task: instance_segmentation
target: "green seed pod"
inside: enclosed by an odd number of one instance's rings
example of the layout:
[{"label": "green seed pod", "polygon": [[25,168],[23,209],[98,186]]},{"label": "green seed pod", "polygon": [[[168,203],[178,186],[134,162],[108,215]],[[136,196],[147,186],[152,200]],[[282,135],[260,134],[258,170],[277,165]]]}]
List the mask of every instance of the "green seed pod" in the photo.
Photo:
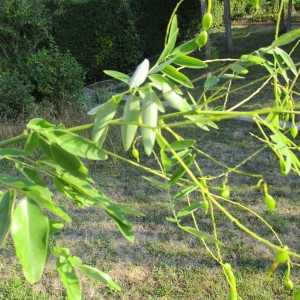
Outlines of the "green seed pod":
[{"label": "green seed pod", "polygon": [[211,28],[213,19],[212,15],[209,13],[205,13],[205,14],[202,19],[202,30],[207,30]]},{"label": "green seed pod", "polygon": [[135,147],[132,151],[132,156],[135,158],[139,158],[139,152]]},{"label": "green seed pod", "polygon": [[209,206],[209,202],[206,200],[204,200],[203,203],[203,208],[206,214],[208,212]]},{"label": "green seed pod", "polygon": [[282,159],[284,158],[281,158],[279,159],[280,171],[282,175],[287,175],[288,173],[286,168],[286,164],[284,160]]},{"label": "green seed pod", "polygon": [[206,30],[203,30],[199,35],[196,40],[196,42],[199,48],[203,47],[207,42],[208,38],[208,34]]},{"label": "green seed pod", "polygon": [[221,194],[220,192],[221,197],[226,198],[224,199],[228,199],[230,196],[230,188],[227,186],[225,181],[223,181],[221,189]]},{"label": "green seed pod", "polygon": [[286,279],[285,281],[284,279],[284,284],[287,289],[289,290],[293,290],[294,286],[294,285],[291,279]]},{"label": "green seed pod", "polygon": [[298,133],[298,129],[296,125],[294,123],[291,127],[290,132],[292,137],[295,138],[297,137]]},{"label": "green seed pod", "polygon": [[269,210],[274,210],[276,205],[276,202],[272,196],[268,194],[266,194],[265,197],[264,201],[266,205]]},{"label": "green seed pod", "polygon": [[282,249],[278,250],[275,256],[276,261],[280,263],[284,263],[289,259],[288,248],[287,246],[284,246]]}]

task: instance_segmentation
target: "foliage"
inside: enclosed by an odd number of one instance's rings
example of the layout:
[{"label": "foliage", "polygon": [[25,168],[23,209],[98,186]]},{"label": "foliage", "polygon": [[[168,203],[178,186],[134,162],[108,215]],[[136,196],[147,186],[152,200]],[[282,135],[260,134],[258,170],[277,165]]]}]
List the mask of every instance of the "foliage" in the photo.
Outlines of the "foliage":
[{"label": "foliage", "polygon": [[59,104],[61,104],[63,99],[71,100],[78,92],[82,87],[85,79],[85,75],[82,68],[72,56],[68,53],[63,53],[59,51],[50,35],[51,29],[51,23],[49,13],[45,7],[44,2],[32,0],[28,1],[14,0],[2,1],[0,8],[1,19],[0,28],[1,46],[0,48],[3,58],[1,62],[3,70],[1,77],[2,85],[0,89],[0,94],[2,99],[1,116],[9,118],[28,113],[32,107],[31,104],[44,101],[48,101],[54,105],[59,111]]},{"label": "foliage", "polygon": [[[76,59],[87,71],[89,79],[91,82],[98,78],[103,78],[103,69],[117,69],[124,72],[128,72],[141,58],[157,55],[163,45],[164,35],[164,31],[177,0],[157,1],[133,1],[129,0],[107,1],[102,1],[92,0],[90,1],[47,1],[47,7],[52,11],[53,17],[53,34],[58,45],[63,51],[69,50]],[[198,1],[194,0],[190,4],[186,3],[184,8],[179,12],[179,16],[185,26],[181,40],[196,33],[198,29],[198,17],[197,12],[200,10]]]},{"label": "foliage", "polygon": [[[266,207],[271,210],[276,208],[277,203],[270,193],[266,179],[262,174],[244,172],[242,166],[266,148],[270,149],[278,159],[280,169],[283,176],[293,172],[300,176],[299,148],[294,139],[298,133],[295,128],[299,111],[294,99],[299,96],[296,83],[299,78],[299,64],[292,60],[291,55],[299,45],[300,29],[275,38],[271,45],[242,56],[217,72],[205,74],[192,80],[185,75],[184,69],[205,69],[209,64],[190,55],[197,49],[204,46],[207,40],[207,31],[211,24],[203,17],[202,30],[195,38],[180,45],[176,44],[179,32],[177,15],[173,13],[168,26],[163,50],[152,67],[147,59],[140,63],[131,77],[121,72],[108,70],[106,74],[127,84],[127,90],[110,98],[107,102],[92,109],[89,113],[96,116],[94,123],[67,129],[62,125],[57,126],[39,118],[29,121],[23,134],[14,138],[0,142],[0,159],[11,161],[21,176],[0,174],[1,233],[0,245],[4,245],[8,235],[12,236],[17,255],[26,278],[31,284],[41,279],[45,264],[52,254],[57,257],[57,270],[66,289],[69,299],[81,299],[80,287],[77,272],[81,272],[89,277],[102,282],[118,291],[119,287],[110,277],[97,269],[83,264],[80,258],[72,255],[68,249],[49,244],[49,236],[62,229],[65,223],[71,221],[70,216],[57,205],[47,184],[51,182],[57,190],[72,200],[80,207],[100,206],[115,223],[124,237],[130,241],[134,241],[134,233],[127,215],[143,216],[141,212],[116,203],[95,186],[84,161],[89,160],[104,160],[111,156],[125,161],[146,171],[149,175],[144,177],[149,183],[165,190],[169,202],[156,201],[155,205],[168,209],[169,213],[167,219],[182,232],[192,236],[203,244],[212,258],[221,266],[228,284],[231,300],[238,299],[238,285],[232,265],[221,256],[224,242],[218,232],[216,211],[220,211],[227,219],[251,237],[274,251],[274,261],[266,275],[271,276],[279,265],[285,266],[286,271],[283,281],[287,288],[292,289],[290,268],[299,266],[296,261],[300,255],[285,245],[279,236],[263,217],[234,197],[234,192],[231,188],[230,179],[233,174],[257,181],[254,185],[250,183],[245,189],[261,190]],[[261,133],[254,136],[262,145],[260,149],[234,166],[229,165],[203,151],[197,140],[186,138],[187,130],[181,135],[178,128],[196,126],[202,130],[217,130],[219,121],[238,117],[247,117],[253,120]],[[131,150],[136,162],[106,150],[103,146],[110,125],[121,125],[121,138],[125,151]],[[254,88],[237,103],[231,104],[229,100],[232,93],[236,92],[234,82],[243,80],[255,66],[267,71],[266,75],[242,86]],[[275,239],[269,240],[257,234],[250,226],[244,224],[232,212],[231,207],[237,207],[253,215],[266,229],[271,231]],[[274,89],[273,102],[258,110],[247,110],[245,106],[268,86]],[[225,171],[212,175],[202,169],[200,160],[203,155],[222,167]],[[138,140],[143,143],[145,154],[154,156],[157,165],[149,167],[139,163]],[[194,87],[194,81],[204,79],[202,93],[195,98],[190,92]],[[87,139],[74,132],[92,129],[92,140]],[[198,218],[206,218],[210,225],[205,228],[199,228]],[[24,149],[11,147],[15,142],[25,142]],[[290,53],[286,52],[283,47],[289,44],[294,45]],[[121,118],[116,118],[117,108],[124,110]],[[122,98],[127,95],[126,104],[122,108]],[[209,5],[207,15],[211,13]]]},{"label": "foliage", "polygon": [[52,46],[50,50],[42,49],[33,54],[29,55],[26,64],[24,72],[28,78],[29,81],[33,84],[35,88],[34,92],[36,101],[41,102],[47,100],[55,105],[58,109],[60,104],[63,104],[62,99],[70,100],[78,95],[84,86],[85,74],[82,68],[72,56],[68,52],[64,54],[58,51],[58,47]]},{"label": "foliage", "polygon": [[10,71],[9,69],[0,73],[0,93],[1,97],[0,108],[0,119],[8,119],[16,117],[19,114],[23,114],[30,111],[30,110],[34,104],[34,99],[32,96],[33,86],[25,80],[23,76],[15,70]]}]

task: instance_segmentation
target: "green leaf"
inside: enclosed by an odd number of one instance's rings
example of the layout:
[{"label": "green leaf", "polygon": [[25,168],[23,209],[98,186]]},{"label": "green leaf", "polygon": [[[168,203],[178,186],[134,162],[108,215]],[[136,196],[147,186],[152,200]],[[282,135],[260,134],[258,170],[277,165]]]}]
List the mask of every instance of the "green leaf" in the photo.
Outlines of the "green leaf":
[{"label": "green leaf", "polygon": [[285,63],[288,69],[292,71],[295,76],[298,76],[298,73],[295,65],[293,61],[289,55],[283,50],[279,48],[276,47],[273,52],[280,56]]},{"label": "green leaf", "polygon": [[158,65],[153,67],[148,73],[148,75],[151,75],[157,73],[161,71],[167,66],[171,64],[176,58],[177,57],[173,57],[169,59],[162,63]]},{"label": "green leaf", "polygon": [[136,134],[138,126],[137,125],[140,112],[140,102],[139,98],[135,95],[130,95],[126,102],[123,114],[123,119],[124,123],[133,123],[131,124],[125,124],[121,126],[121,133],[122,143],[125,151],[128,151],[131,146]]},{"label": "green leaf", "polygon": [[130,80],[130,77],[127,75],[123,73],[117,71],[109,70],[104,70],[103,72],[108,75],[114,78],[127,84],[129,84]]},{"label": "green leaf", "polygon": [[110,210],[106,209],[106,213],[114,220],[119,229],[122,234],[128,241],[133,242],[135,238],[134,233],[132,229],[132,226],[127,224],[120,220],[120,215],[118,214],[116,214],[116,210]]},{"label": "green leaf", "polygon": [[0,194],[0,249],[1,249],[5,242],[11,227],[12,218],[15,200],[16,195],[16,191],[13,189],[10,190],[2,194]]},{"label": "green leaf", "polygon": [[119,292],[121,289],[121,287],[114,282],[109,275],[93,267],[92,267],[85,265],[78,265],[77,268],[87,276],[106,285],[112,289],[118,290]]},{"label": "green leaf", "polygon": [[161,150],[160,152],[160,156],[161,162],[165,171],[168,172],[169,172],[172,166],[171,160],[170,159],[165,152],[166,151]]},{"label": "green leaf", "polygon": [[195,68],[197,69],[202,68],[206,68],[207,66],[207,64],[201,60],[191,57],[183,55],[178,55],[174,61],[174,65],[175,64],[179,66],[190,68]]},{"label": "green leaf", "polygon": [[49,226],[48,219],[38,204],[28,198],[23,198],[19,203],[15,210],[12,220],[11,233],[14,243],[16,251],[16,254],[22,266],[23,272],[27,280],[32,284],[37,282],[40,280],[43,273],[44,267],[47,257]]},{"label": "green leaf", "polygon": [[68,300],[81,300],[81,291],[79,281],[74,269],[74,268],[69,260],[69,259],[62,255],[57,257],[57,269],[59,273],[61,279],[67,291]]},{"label": "green leaf", "polygon": [[176,43],[177,37],[179,31],[178,27],[170,36],[167,43],[164,48],[164,49],[159,58],[157,61],[157,65],[158,64],[165,60],[167,57],[172,51],[173,50]]},{"label": "green leaf", "polygon": [[233,64],[231,67],[231,68],[233,71],[234,72],[238,74],[247,74],[249,71],[239,64]]},{"label": "green leaf", "polygon": [[296,29],[289,32],[279,36],[276,40],[275,39],[271,45],[271,46],[275,47],[279,47],[290,43],[299,38],[300,38],[300,29]]},{"label": "green leaf", "polygon": [[42,131],[51,130],[55,128],[55,125],[51,124],[43,119],[39,118],[35,118],[35,119],[30,120],[28,124],[27,123],[27,128],[36,131]]},{"label": "green leaf", "polygon": [[146,97],[143,102],[141,112],[142,110],[142,121],[143,127],[141,127],[142,139],[144,147],[145,152],[148,156],[151,155],[155,142],[156,132],[155,130],[157,126],[158,112],[157,104],[156,104],[155,100],[157,97],[156,93],[152,90],[146,94]]},{"label": "green leaf", "polygon": [[177,213],[177,217],[179,218],[187,215],[197,210],[198,208],[203,206],[203,201],[199,201],[199,202],[194,203],[182,209],[178,212]]},{"label": "green leaf", "polygon": [[193,88],[193,84],[192,83],[187,76],[180,72],[174,67],[170,65],[167,65],[162,71],[164,74],[170,78],[186,87],[191,88]]},{"label": "green leaf", "polygon": [[53,202],[51,198],[52,194],[48,188],[35,184],[25,179],[7,175],[3,174],[0,174],[0,183],[9,187],[14,188],[20,193],[35,201],[47,209],[54,214],[68,222],[70,222],[71,218],[58,206]]},{"label": "green leaf", "polygon": [[257,64],[261,65],[260,64],[264,63],[265,59],[261,57],[254,55],[249,54],[247,55],[242,55],[241,58],[242,61],[252,62],[256,64]]},{"label": "green leaf", "polygon": [[213,243],[217,245],[224,246],[224,244],[216,239],[210,235],[202,231],[201,231],[189,226],[181,226],[180,228],[189,233],[197,237],[206,241],[207,242]]},{"label": "green leaf", "polygon": [[198,188],[197,186],[191,185],[193,186],[189,186],[183,189],[179,192],[173,197],[173,201],[176,201],[187,195],[191,192]]},{"label": "green leaf", "polygon": [[[177,157],[178,156],[182,159],[191,153],[193,151],[190,149],[186,149],[184,150],[183,150],[177,153]],[[179,162],[178,161],[178,160],[176,156],[175,158],[174,154],[170,159],[173,166],[174,165]]]},{"label": "green leaf", "polygon": [[208,89],[214,86],[219,82],[219,78],[217,76],[213,75],[209,75],[206,79],[204,84],[204,88],[207,89]]},{"label": "green leaf", "polygon": [[130,88],[134,88],[138,87],[142,84],[143,84],[147,77],[149,69],[149,66],[150,64],[148,59],[144,59],[144,61],[139,65],[138,66],[129,82],[129,86]]},{"label": "green leaf", "polygon": [[65,223],[63,221],[57,220],[49,220],[49,235],[53,235],[60,232],[64,227]]},{"label": "green leaf", "polygon": [[92,132],[92,138],[95,143],[101,148],[102,147],[106,137],[107,132],[108,124],[114,117],[116,113],[118,106],[118,102],[113,101],[109,101],[104,104],[102,108],[98,113],[96,117]]},{"label": "green leaf", "polygon": [[197,49],[198,47],[197,42],[196,44],[196,39],[191,40],[175,48],[172,54],[177,54],[186,55],[191,53]]},{"label": "green leaf", "polygon": [[169,188],[168,184],[165,183],[154,179],[149,177],[143,176],[141,177],[154,185],[167,190]]},{"label": "green leaf", "polygon": [[5,149],[0,149],[0,160],[7,157],[24,157],[29,155],[29,152],[20,149],[8,148],[3,148]]},{"label": "green leaf", "polygon": [[172,208],[170,209],[174,208],[174,204],[170,203],[158,202],[152,202],[151,204],[155,206],[158,206],[166,208]]},{"label": "green leaf", "polygon": [[128,214],[136,216],[144,216],[146,215],[141,212],[133,208],[120,204],[115,204],[123,213],[127,215]]},{"label": "green leaf", "polygon": [[173,108],[178,110],[182,112],[186,112],[193,109],[191,107],[186,100],[179,95],[174,91],[171,88],[168,84],[164,83],[163,83],[162,87],[162,91],[163,97],[168,104]]},{"label": "green leaf", "polygon": [[74,155],[71,154],[67,152],[57,144],[53,143],[49,144],[49,142],[43,138],[41,137],[39,141],[41,149],[43,150],[45,154],[60,166],[61,168],[75,176],[77,176],[80,178],[86,178],[88,170],[87,169],[81,161],[81,160]]},{"label": "green leaf", "polygon": [[31,153],[38,147],[39,143],[39,134],[36,132],[32,132],[28,137],[25,145],[24,150],[30,153]]},{"label": "green leaf", "polygon": [[166,151],[171,151],[171,149],[175,151],[178,151],[186,149],[192,147],[195,143],[197,141],[190,139],[184,139],[186,140],[181,140],[173,142],[170,144],[169,148],[166,148]]},{"label": "green leaf", "polygon": [[[185,167],[184,169],[183,165],[179,165],[175,170],[172,175],[170,181],[170,185],[173,185],[177,183],[182,177],[186,172]],[[196,156],[195,155],[191,155],[191,156],[184,160],[184,163],[186,167],[189,167],[193,161],[194,161]]]},{"label": "green leaf", "polygon": [[107,154],[102,150],[94,143],[89,140],[78,135],[72,133],[66,130],[53,130],[46,133],[45,138],[49,141],[50,145],[51,143],[59,145],[62,149],[71,154],[81,157],[93,160],[103,160],[107,159]]},{"label": "green leaf", "polygon": [[46,186],[43,181],[41,177],[39,176],[38,172],[33,169],[27,167],[22,164],[18,163],[15,164],[15,165],[18,170],[21,171],[24,176],[33,183],[34,183],[41,186],[46,187]]},{"label": "green leaf", "polygon": [[182,91],[170,80],[166,77],[159,74],[153,74],[148,76],[150,77],[149,78],[154,84],[157,89],[162,90],[162,87],[164,83],[171,87],[171,89],[175,91],[178,94],[182,94]]}]

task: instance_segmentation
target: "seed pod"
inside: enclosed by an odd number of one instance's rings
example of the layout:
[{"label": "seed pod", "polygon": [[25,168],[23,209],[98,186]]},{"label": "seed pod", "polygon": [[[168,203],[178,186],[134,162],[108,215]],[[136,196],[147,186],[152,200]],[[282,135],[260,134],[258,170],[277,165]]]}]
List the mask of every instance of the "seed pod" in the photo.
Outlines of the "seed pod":
[{"label": "seed pod", "polygon": [[220,192],[221,197],[222,197],[226,199],[228,199],[230,196],[230,189],[227,185],[225,181],[223,181],[221,189],[221,194]]},{"label": "seed pod", "polygon": [[202,48],[207,42],[208,38],[208,34],[206,30],[203,30],[199,35],[196,40],[196,42],[199,48]]},{"label": "seed pod", "polygon": [[295,138],[297,137],[298,133],[298,128],[294,123],[291,127],[290,132],[292,137]]},{"label": "seed pod", "polygon": [[205,14],[202,19],[202,30],[207,30],[211,28],[213,19],[212,15],[209,13],[205,13]]},{"label": "seed pod", "polygon": [[[143,143],[145,151],[148,156],[150,155],[153,149],[155,143],[156,133],[154,129],[149,127],[157,127],[158,110],[157,106],[154,100],[153,101],[153,97],[157,97],[154,91],[152,91],[147,94],[142,107],[142,124],[144,125],[141,129]],[[148,127],[143,127],[146,126]]]},{"label": "seed pod", "polygon": [[265,197],[264,201],[266,205],[269,210],[274,210],[276,205],[276,202],[272,196],[268,194],[266,194]]},{"label": "seed pod", "polygon": [[287,278],[289,279],[285,279],[284,282],[285,287],[289,290],[293,290],[294,286],[294,285],[291,279]]},{"label": "seed pod", "polygon": [[284,263],[289,259],[288,248],[287,246],[284,246],[282,249],[278,250],[275,256],[276,261],[280,263]]}]

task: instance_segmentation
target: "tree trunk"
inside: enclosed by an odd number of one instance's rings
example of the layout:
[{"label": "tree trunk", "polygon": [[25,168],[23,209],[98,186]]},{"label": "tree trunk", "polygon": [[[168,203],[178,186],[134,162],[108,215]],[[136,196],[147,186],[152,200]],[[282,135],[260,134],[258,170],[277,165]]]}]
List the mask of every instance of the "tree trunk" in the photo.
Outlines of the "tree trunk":
[{"label": "tree trunk", "polygon": [[[210,59],[211,57],[211,44],[209,35],[208,34],[208,39],[206,44],[205,45],[205,51],[206,59]],[[207,0],[200,0],[201,9],[201,13],[202,17],[204,16],[207,10]]]},{"label": "tree trunk", "polygon": [[223,15],[225,27],[226,41],[226,45],[228,52],[233,52],[233,43],[232,36],[231,19],[230,0],[224,0],[224,15]]},{"label": "tree trunk", "polygon": [[289,0],[288,3],[287,12],[287,16],[285,24],[286,24],[286,30],[289,31],[291,30],[292,14],[293,4],[293,0]]},{"label": "tree trunk", "polygon": [[287,29],[285,21],[285,15],[284,0],[279,0],[279,10],[282,4],[283,6],[283,8],[280,15],[279,31],[279,35],[281,35],[287,32]]}]

